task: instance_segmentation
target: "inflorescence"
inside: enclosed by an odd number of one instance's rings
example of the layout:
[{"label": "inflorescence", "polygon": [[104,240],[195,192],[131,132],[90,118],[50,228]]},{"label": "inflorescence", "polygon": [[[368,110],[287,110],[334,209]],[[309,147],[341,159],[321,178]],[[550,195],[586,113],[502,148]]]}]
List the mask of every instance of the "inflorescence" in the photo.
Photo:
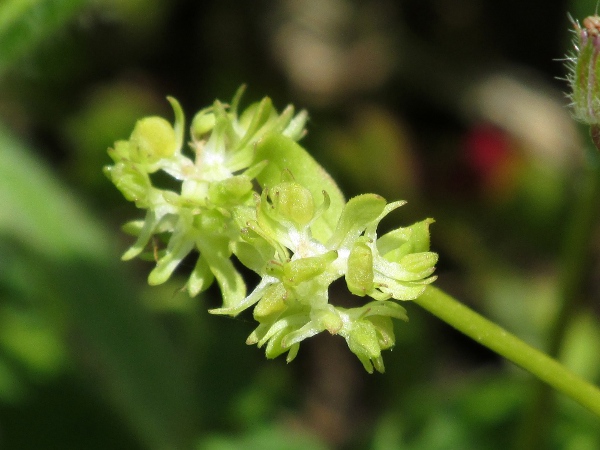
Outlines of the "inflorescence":
[{"label": "inflorescence", "polygon": [[[364,194],[346,201],[334,181],[297,142],[305,133],[306,111],[295,114],[291,105],[278,114],[268,97],[238,113],[241,88],[229,106],[218,101],[197,113],[192,121],[190,149],[184,147],[184,115],[178,101],[169,98],[175,114],[174,126],[161,117],[147,117],[138,121],[129,139],[116,142],[108,152],[115,164],[105,167],[106,174],[127,199],[146,211],[145,219],[127,223],[125,229],[138,237],[122,257],[126,261],[144,253],[154,255],[156,263],[147,280],[155,286],[167,281],[184,258],[195,250],[199,256],[185,284],[192,297],[205,290],[216,280],[222,295],[223,305],[209,312],[234,316],[251,307],[258,325],[246,342],[266,347],[267,358],[273,358],[287,352],[287,362],[294,360],[302,341],[323,331],[342,336],[368,372],[385,371],[381,351],[392,347],[395,341],[392,318],[407,320],[406,310],[396,301],[416,299],[434,279],[433,274],[438,255],[429,251],[429,219],[378,236],[378,222],[405,202],[389,202],[375,194]],[[348,308],[333,305],[329,298],[329,286],[341,277],[353,296],[370,298],[360,307]],[[231,258],[237,260],[260,277],[258,284],[248,294],[246,284]],[[159,171],[173,179],[173,188],[160,188],[153,180]],[[162,248],[152,248],[156,241],[166,243]]]}]

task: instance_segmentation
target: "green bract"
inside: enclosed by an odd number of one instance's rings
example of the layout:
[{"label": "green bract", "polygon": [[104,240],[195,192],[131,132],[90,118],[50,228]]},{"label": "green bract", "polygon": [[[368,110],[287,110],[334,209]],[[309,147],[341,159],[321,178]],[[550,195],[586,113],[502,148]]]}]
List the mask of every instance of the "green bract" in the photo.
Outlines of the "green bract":
[{"label": "green bract", "polygon": [[[380,220],[405,202],[389,202],[375,194],[360,195],[347,201],[326,171],[295,141],[302,137],[307,116],[304,111],[295,115],[290,105],[280,115],[267,97],[238,114],[241,88],[229,106],[216,100],[212,106],[201,111],[192,119],[190,148],[184,150],[184,116],[179,104],[170,98],[175,114],[174,127],[160,117],[141,118],[127,141],[119,141],[108,151],[115,164],[105,168],[105,172],[125,197],[147,212],[145,219],[128,223],[125,229],[138,237],[122,259],[129,259],[144,253],[155,257],[156,265],[149,275],[149,283],[155,285],[167,281],[182,260],[194,250],[200,255],[185,285],[192,296],[205,290],[216,280],[222,293],[223,304],[211,313],[233,315],[251,307],[258,326],[247,339],[248,344],[264,345],[269,359],[285,353],[289,362],[296,356],[301,341],[323,331],[342,336],[368,371],[385,371],[380,352],[395,345],[392,318],[407,320],[406,310],[395,301],[416,299],[434,279],[433,273],[437,255],[429,251],[429,219],[379,236],[376,231]],[[330,303],[329,286],[342,277],[350,293],[358,297],[372,297],[359,308],[343,308]],[[260,276],[260,282],[247,294],[244,279],[232,263],[233,257]],[[151,176],[160,170],[173,178],[176,189],[159,188]],[[166,240],[166,245],[160,249],[157,243]]]}]

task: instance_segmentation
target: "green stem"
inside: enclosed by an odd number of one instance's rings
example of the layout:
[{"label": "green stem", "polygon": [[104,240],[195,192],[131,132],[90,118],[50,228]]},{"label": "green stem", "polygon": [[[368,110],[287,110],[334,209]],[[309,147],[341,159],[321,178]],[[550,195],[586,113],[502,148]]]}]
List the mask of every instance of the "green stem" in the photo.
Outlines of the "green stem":
[{"label": "green stem", "polygon": [[461,332],[528,371],[557,390],[565,394],[600,417],[600,389],[586,381],[544,353],[532,347],[492,322],[467,307],[449,295],[434,287],[429,286],[424,293],[418,298],[414,302]]}]

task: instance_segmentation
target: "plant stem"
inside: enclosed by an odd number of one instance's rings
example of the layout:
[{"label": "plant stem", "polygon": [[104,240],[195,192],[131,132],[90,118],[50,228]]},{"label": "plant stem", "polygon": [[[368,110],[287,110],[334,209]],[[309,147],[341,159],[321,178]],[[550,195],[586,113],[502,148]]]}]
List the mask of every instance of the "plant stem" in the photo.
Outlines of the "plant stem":
[{"label": "plant stem", "polygon": [[421,296],[413,301],[425,309],[461,332],[528,371],[557,390],[565,394],[600,417],[600,389],[586,381],[544,353],[534,348],[464,305],[449,295],[430,285]]}]

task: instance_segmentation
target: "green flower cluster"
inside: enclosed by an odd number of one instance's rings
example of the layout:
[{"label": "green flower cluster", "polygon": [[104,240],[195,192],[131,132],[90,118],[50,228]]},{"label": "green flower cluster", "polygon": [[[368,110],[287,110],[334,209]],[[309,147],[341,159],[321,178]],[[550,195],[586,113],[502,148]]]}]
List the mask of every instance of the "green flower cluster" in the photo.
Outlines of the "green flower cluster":
[{"label": "green flower cluster", "polygon": [[[405,202],[387,203],[382,197],[372,194],[361,195],[346,201],[334,181],[296,141],[303,136],[307,115],[304,111],[295,115],[291,105],[279,114],[267,97],[238,114],[238,106],[243,90],[239,89],[230,107],[216,100],[212,106],[201,111],[192,119],[190,152],[183,153],[184,119],[180,105],[169,97],[175,113],[174,127],[160,117],[141,118],[127,141],[119,141],[108,151],[115,164],[105,168],[105,172],[125,197],[147,212],[145,219],[128,223],[125,228],[138,236],[134,244],[122,257],[129,260],[146,250],[155,236],[168,242],[163,250],[154,249],[156,265],[147,279],[152,286],[165,282],[183,259],[194,250],[200,255],[185,286],[192,297],[205,290],[216,280],[222,293],[223,305],[211,313],[235,315],[254,305],[253,314],[259,325],[248,338],[247,344],[266,345],[266,357],[273,358],[286,352],[288,362],[296,356],[301,341],[324,331],[342,336],[369,372],[385,370],[380,352],[395,345],[392,318],[407,320],[406,310],[393,300],[416,299],[432,281],[437,255],[429,251],[429,231],[430,219],[377,236],[379,221]],[[372,299],[357,308],[343,308],[329,303],[329,285],[343,277],[351,294]],[[244,281],[232,261],[233,257],[261,277],[258,284],[248,295]],[[159,170],[169,175],[175,188],[160,188],[155,181]]]}]

